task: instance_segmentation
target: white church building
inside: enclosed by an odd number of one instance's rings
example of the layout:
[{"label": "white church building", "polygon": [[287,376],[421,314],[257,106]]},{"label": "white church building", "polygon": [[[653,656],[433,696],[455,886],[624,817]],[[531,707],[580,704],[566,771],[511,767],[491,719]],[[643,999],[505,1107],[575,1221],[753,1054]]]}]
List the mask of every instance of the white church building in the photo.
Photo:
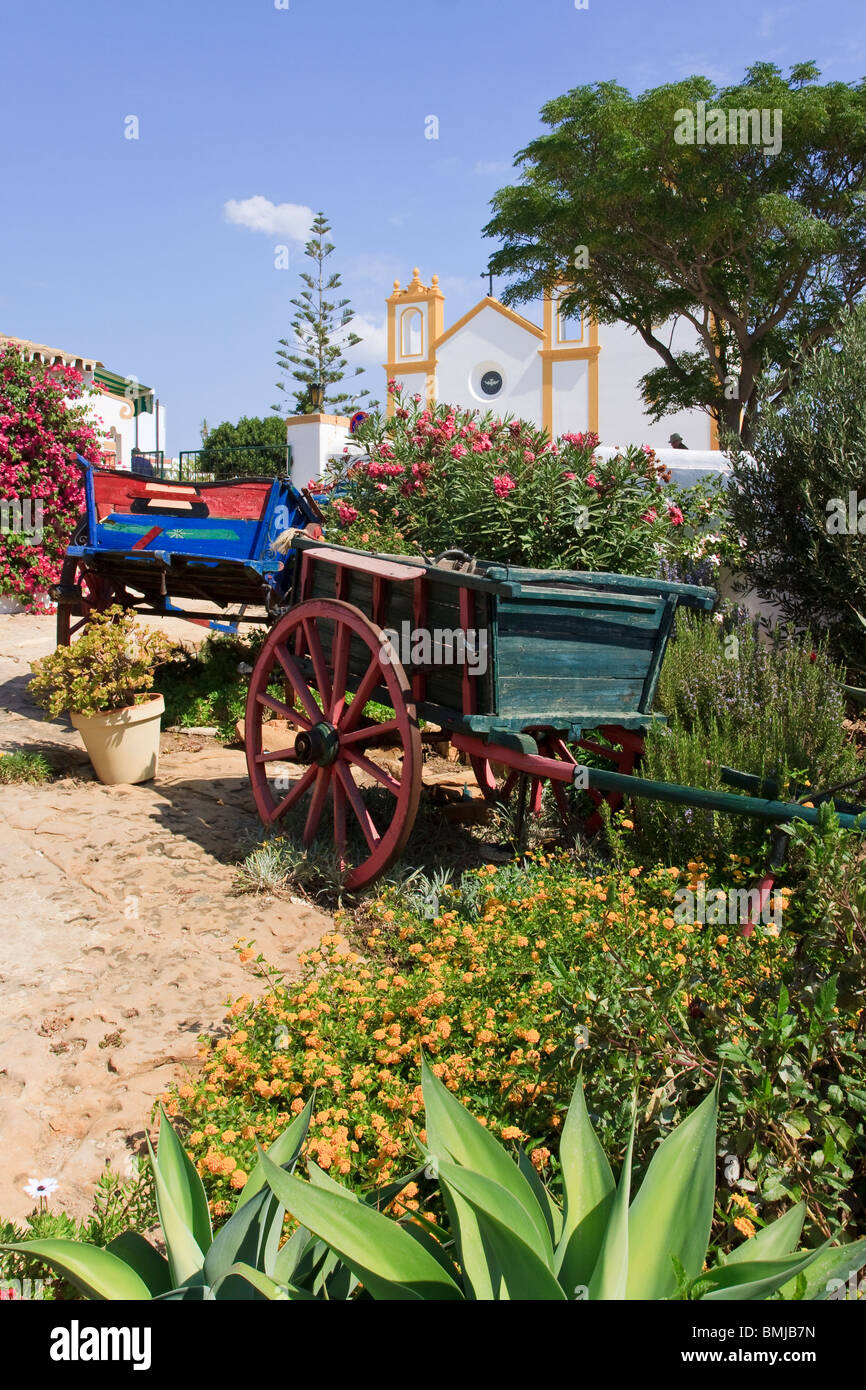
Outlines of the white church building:
[{"label": "white church building", "polygon": [[[638,382],[646,372],[659,365],[659,357],[633,330],[622,324],[600,325],[589,316],[566,317],[559,309],[567,291],[538,305],[537,320],[522,316],[488,294],[447,329],[444,323],[444,295],[435,274],[425,287],[417,269],[405,289],[397,279],[387,302],[387,376],[402,384],[405,394],[419,393],[428,400],[523,417],[546,429],[552,438],[566,433],[595,432],[603,445],[645,444],[665,450],[672,434],[679,434],[688,451],[718,450],[716,423],[702,410],[689,410],[667,415],[656,425],[649,420]],[[695,332],[683,319],[666,326],[665,338],[674,350],[695,349]]]}]

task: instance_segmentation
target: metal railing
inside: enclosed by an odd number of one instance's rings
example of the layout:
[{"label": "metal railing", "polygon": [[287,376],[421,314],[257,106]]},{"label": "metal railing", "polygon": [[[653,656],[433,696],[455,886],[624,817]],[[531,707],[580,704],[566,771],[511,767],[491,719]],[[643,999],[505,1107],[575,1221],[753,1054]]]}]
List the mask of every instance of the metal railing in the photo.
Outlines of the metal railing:
[{"label": "metal railing", "polygon": [[178,457],[178,469],[177,476],[180,481],[211,481],[236,477],[253,476],[262,477],[284,475],[291,465],[291,454],[288,449],[273,445],[248,445],[216,447],[181,451]]}]

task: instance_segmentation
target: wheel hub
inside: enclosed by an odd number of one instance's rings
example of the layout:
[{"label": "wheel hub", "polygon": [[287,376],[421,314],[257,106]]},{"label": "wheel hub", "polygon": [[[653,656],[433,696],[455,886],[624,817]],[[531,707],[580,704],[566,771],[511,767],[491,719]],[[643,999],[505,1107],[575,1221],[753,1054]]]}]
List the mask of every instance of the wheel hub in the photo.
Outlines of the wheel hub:
[{"label": "wheel hub", "polygon": [[339,737],[334,726],[327,722],[321,722],[307,731],[301,731],[297,736],[295,742],[295,753],[298,763],[307,766],[314,764],[323,767],[329,766],[336,760],[339,747]]}]

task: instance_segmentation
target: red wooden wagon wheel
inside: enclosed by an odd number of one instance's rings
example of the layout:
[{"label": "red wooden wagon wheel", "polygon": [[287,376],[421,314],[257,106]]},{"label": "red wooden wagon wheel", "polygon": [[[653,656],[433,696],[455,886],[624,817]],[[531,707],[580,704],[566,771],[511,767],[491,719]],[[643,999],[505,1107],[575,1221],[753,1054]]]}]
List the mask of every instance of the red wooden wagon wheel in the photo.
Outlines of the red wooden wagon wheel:
[{"label": "red wooden wagon wheel", "polygon": [[[309,847],[320,833],[330,834],[342,868],[349,866],[344,885],[356,891],[382,874],[399,856],[414,824],[421,792],[422,744],[409,680],[398,660],[383,660],[384,633],[357,608],[340,600],[322,598],[303,602],[278,621],[268,636],[251,675],[245,718],[246,758],[257,809],[265,825],[274,825],[295,805],[307,806],[302,842]],[[286,747],[267,750],[262,745],[268,713],[286,721],[299,732],[286,735]],[[399,746],[403,762],[399,773],[380,766],[368,754],[385,739]],[[364,718],[364,710],[373,693],[384,688],[395,717],[383,723]],[[350,668],[363,671],[352,700],[346,697]],[[293,780],[282,771],[287,765]]]},{"label": "red wooden wagon wheel", "polygon": [[[585,738],[569,745],[555,730],[542,726],[529,726],[523,731],[537,739],[539,755],[576,764],[581,760],[575,750],[590,752],[620,773],[632,774],[644,749],[644,739],[639,733],[615,725],[603,725],[597,731],[605,742]],[[521,773],[510,770],[501,781],[494,774],[490,760],[471,755],[470,760],[476,780],[486,800],[507,803],[519,786]],[[568,826],[574,819],[565,786],[559,782],[529,773],[527,777],[529,790],[527,811],[537,817],[541,812],[544,786],[549,783],[562,823]],[[623,793],[588,788],[585,793],[597,809],[604,801],[613,812],[623,804]],[[602,826],[602,816],[596,808],[583,821],[584,834],[593,834]]]}]

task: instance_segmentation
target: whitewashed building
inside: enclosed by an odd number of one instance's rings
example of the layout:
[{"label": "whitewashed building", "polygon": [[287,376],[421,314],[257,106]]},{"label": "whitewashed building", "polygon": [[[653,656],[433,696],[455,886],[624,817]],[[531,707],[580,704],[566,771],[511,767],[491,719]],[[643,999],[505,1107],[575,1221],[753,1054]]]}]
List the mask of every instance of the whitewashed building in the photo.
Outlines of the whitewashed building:
[{"label": "whitewashed building", "polygon": [[[644,373],[659,365],[660,359],[633,330],[621,324],[601,325],[588,316],[566,317],[558,308],[565,292],[538,305],[535,319],[519,314],[487,295],[447,329],[444,322],[444,297],[435,274],[429,286],[423,285],[417,268],[405,289],[396,281],[387,302],[387,377],[402,383],[406,394],[419,393],[428,400],[523,417],[546,429],[553,438],[564,433],[596,432],[604,444],[649,444],[655,448],[666,447],[672,434],[679,434],[688,450],[717,450],[716,424],[701,410],[680,411],[652,425],[638,384]],[[666,327],[665,338],[675,350],[695,347],[694,330],[681,319]]]},{"label": "whitewashed building", "polygon": [[121,375],[108,369],[101,361],[0,333],[0,347],[9,342],[28,360],[71,366],[82,372],[86,384],[99,386],[102,395],[87,397],[91,420],[101,437],[100,446],[105,466],[129,468],[133,452],[138,451],[148,454],[158,453],[165,450],[165,409],[155,397],[153,389],[144,385],[133,375]]}]

